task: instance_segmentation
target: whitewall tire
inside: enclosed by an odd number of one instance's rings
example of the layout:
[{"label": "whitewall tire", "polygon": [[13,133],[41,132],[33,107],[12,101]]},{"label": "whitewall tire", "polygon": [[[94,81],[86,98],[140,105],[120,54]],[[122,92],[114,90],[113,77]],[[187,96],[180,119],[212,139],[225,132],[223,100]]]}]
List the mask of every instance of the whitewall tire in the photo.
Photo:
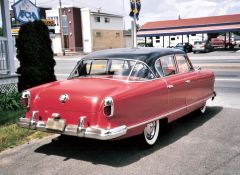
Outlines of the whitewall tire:
[{"label": "whitewall tire", "polygon": [[143,137],[144,135],[144,140],[146,144],[146,145],[151,146],[155,144],[158,138],[159,132],[159,120],[155,121],[154,121],[148,124],[147,125],[144,130]]}]

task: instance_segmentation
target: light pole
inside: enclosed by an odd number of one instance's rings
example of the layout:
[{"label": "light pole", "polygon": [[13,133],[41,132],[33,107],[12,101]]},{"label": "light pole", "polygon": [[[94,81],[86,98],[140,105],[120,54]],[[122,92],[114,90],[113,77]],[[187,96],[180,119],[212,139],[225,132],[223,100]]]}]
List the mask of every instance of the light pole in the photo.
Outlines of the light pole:
[{"label": "light pole", "polygon": [[64,41],[62,29],[62,5],[61,0],[59,0],[59,4],[60,8],[59,14],[60,26],[60,34],[61,38],[60,36],[61,40],[61,48],[63,55],[65,55],[65,51],[63,47],[64,47],[64,45],[63,41]]},{"label": "light pole", "polygon": [[137,46],[137,38],[136,34],[137,36],[136,23],[136,15],[137,5],[136,0],[134,0],[134,15],[132,23],[132,27],[133,41],[133,47],[136,48]]}]

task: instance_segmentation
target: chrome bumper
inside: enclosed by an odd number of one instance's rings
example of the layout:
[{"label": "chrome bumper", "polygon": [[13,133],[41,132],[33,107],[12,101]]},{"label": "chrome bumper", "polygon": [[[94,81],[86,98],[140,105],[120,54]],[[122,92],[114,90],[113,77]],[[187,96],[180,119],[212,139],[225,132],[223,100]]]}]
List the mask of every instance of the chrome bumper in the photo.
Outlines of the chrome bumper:
[{"label": "chrome bumper", "polygon": [[110,129],[105,129],[94,127],[88,127],[86,128],[80,127],[77,125],[66,125],[64,131],[58,131],[47,129],[46,128],[46,122],[42,121],[39,121],[37,122],[33,120],[26,118],[20,118],[18,124],[20,127],[25,128],[41,131],[55,133],[74,136],[80,137],[91,138],[101,140],[110,140],[121,136],[126,134],[127,130],[127,128],[125,125]]}]

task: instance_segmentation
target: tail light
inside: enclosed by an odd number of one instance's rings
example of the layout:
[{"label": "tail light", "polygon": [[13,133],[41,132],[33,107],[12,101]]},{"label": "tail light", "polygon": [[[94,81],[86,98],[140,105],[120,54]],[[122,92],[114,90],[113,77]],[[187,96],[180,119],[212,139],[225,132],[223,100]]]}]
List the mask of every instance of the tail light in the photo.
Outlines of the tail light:
[{"label": "tail light", "polygon": [[23,91],[22,94],[21,101],[20,101],[22,106],[25,108],[29,108],[30,106],[30,92],[28,91]]},{"label": "tail light", "polygon": [[106,117],[112,117],[114,113],[114,106],[113,99],[110,97],[105,97],[103,103],[103,112]]}]

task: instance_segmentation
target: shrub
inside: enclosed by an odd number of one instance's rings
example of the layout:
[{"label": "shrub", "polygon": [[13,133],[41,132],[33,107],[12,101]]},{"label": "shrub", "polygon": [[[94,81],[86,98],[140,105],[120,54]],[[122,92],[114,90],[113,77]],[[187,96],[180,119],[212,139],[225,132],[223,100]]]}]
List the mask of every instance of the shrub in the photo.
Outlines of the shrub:
[{"label": "shrub", "polygon": [[42,84],[57,80],[54,74],[54,67],[56,63],[53,57],[53,52],[51,46],[51,40],[49,36],[49,32],[47,26],[41,21],[35,21],[33,22],[29,22],[22,25],[19,31],[19,35],[16,41],[17,53],[17,57],[20,62],[20,66],[17,70],[17,73],[20,74],[18,88],[20,92],[23,90]]},{"label": "shrub", "polygon": [[21,94],[17,92],[13,93],[8,93],[10,94],[6,93],[0,94],[0,111],[9,111],[22,109],[22,107],[20,103]]}]

